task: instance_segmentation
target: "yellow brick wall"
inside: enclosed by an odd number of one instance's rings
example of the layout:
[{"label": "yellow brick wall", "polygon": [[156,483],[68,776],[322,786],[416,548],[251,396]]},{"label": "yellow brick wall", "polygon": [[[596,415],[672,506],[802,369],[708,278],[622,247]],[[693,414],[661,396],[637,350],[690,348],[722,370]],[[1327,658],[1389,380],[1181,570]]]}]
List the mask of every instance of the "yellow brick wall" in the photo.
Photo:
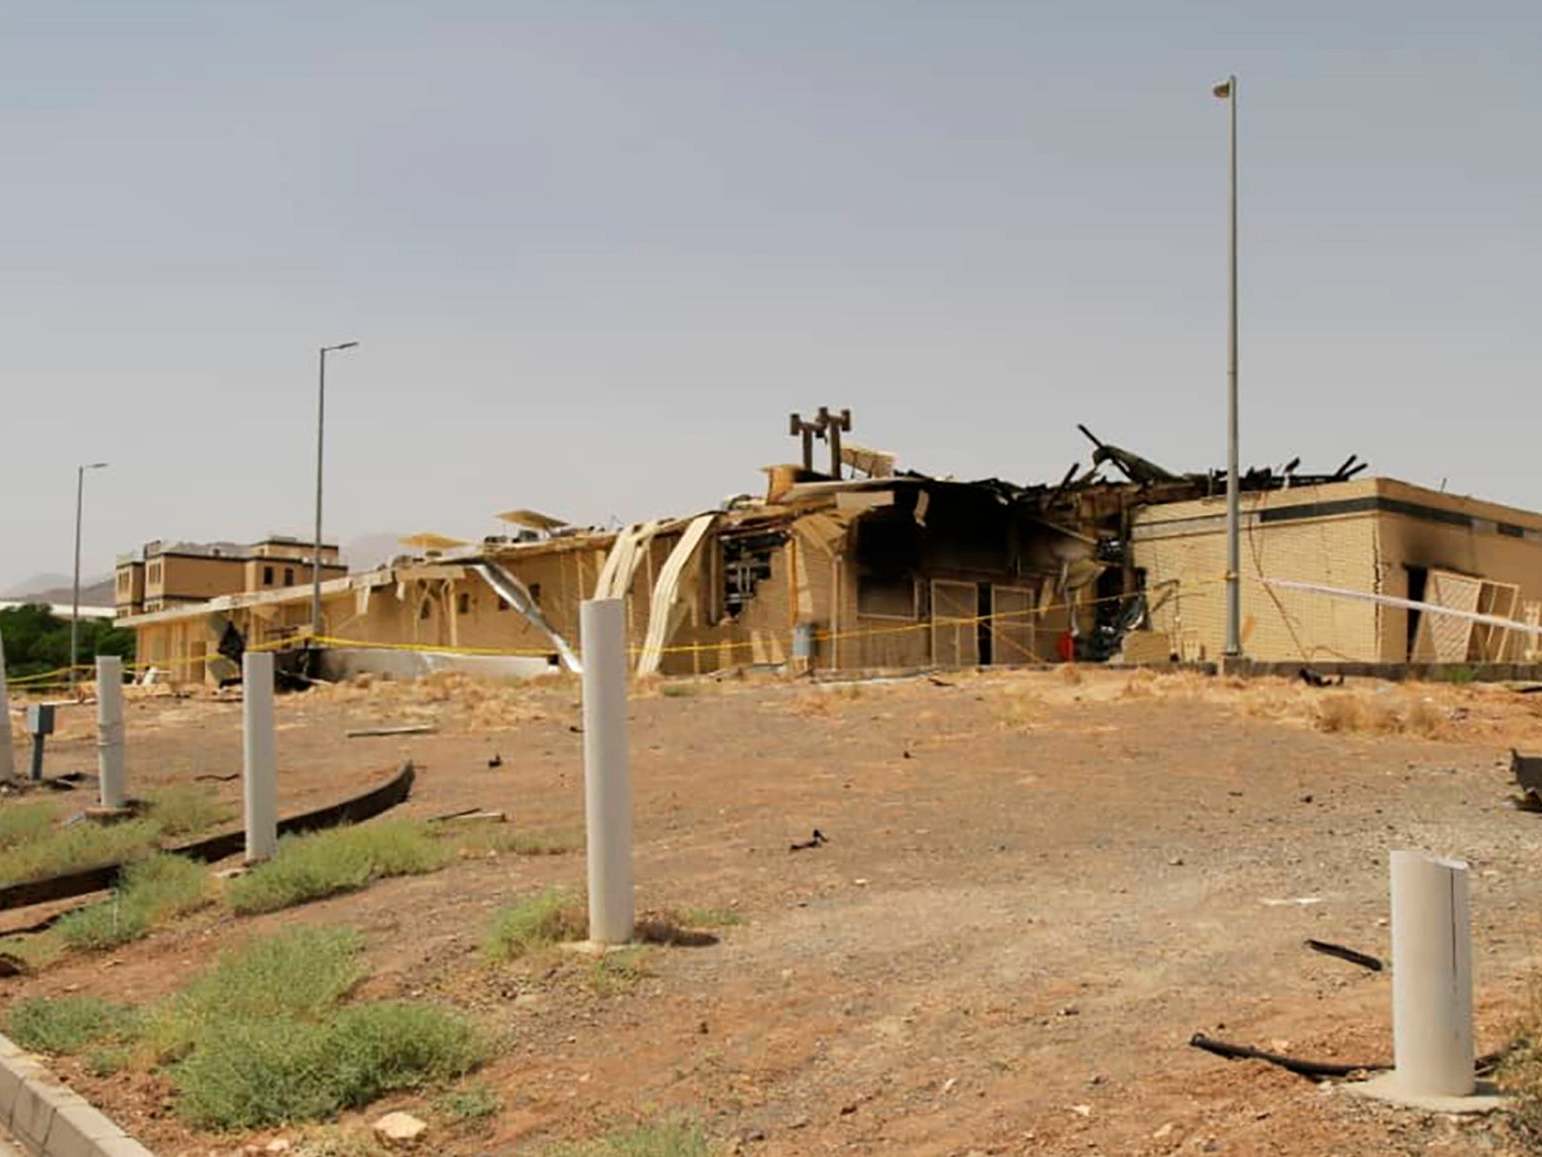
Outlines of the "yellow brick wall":
[{"label": "yellow brick wall", "polygon": [[[1259,523],[1247,517],[1268,508],[1373,495],[1373,480],[1330,487],[1313,487],[1244,497],[1241,547],[1243,650],[1249,657],[1268,661],[1329,660],[1374,661],[1381,657],[1377,606],[1302,592],[1270,590],[1255,581],[1262,577],[1293,579],[1370,592],[1378,590],[1376,515],[1371,512],[1279,523]],[[1153,617],[1154,628],[1198,641],[1205,659],[1219,658],[1225,640],[1225,498],[1218,498],[1149,508],[1137,514],[1133,554],[1136,567],[1145,568],[1148,590],[1170,579],[1178,579],[1178,590]]]}]

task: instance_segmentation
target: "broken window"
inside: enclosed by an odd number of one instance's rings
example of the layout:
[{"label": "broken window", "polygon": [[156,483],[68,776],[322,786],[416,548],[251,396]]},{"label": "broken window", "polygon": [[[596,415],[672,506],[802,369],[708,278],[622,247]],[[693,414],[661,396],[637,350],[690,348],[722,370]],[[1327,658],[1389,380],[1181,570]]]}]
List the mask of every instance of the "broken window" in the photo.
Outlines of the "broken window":
[{"label": "broken window", "polygon": [[541,598],[541,584],[538,582],[528,584],[531,601],[539,607]]},{"label": "broken window", "polygon": [[772,577],[772,553],[786,541],[786,534],[781,532],[743,534],[719,539],[721,566],[721,596],[724,617],[734,619],[754,597],[759,583]]},{"label": "broken window", "polygon": [[271,566],[264,566],[262,570],[262,582],[264,586],[271,586],[274,578],[274,568]]},{"label": "broken window", "polygon": [[503,612],[509,610],[509,603],[501,596],[496,599],[496,610],[499,612]]},{"label": "broken window", "polygon": [[290,586],[294,585],[294,569],[287,566],[284,570],[284,586]]}]

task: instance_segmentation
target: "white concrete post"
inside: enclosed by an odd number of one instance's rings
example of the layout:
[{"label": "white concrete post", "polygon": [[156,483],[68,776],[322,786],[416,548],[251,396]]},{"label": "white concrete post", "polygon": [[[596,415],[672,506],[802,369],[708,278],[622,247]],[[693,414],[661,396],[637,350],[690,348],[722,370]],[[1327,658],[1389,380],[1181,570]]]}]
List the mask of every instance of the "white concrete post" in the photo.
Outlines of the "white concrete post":
[{"label": "white concrete post", "polygon": [[630,940],[634,927],[634,907],[631,836],[631,800],[627,730],[627,643],[625,609],[623,599],[585,600],[581,606],[582,683],[590,941],[601,944],[621,944]]},{"label": "white concrete post", "polygon": [[116,656],[98,655],[96,659],[99,787],[99,802],[103,809],[121,809],[126,805],[122,675],[122,659]]},{"label": "white concrete post", "polygon": [[14,761],[5,666],[3,640],[0,640],[0,779],[11,779],[14,775]]},{"label": "white concrete post", "polygon": [[1391,1083],[1400,1095],[1465,1097],[1475,1090],[1470,927],[1467,863],[1414,851],[1391,852],[1392,969],[1395,1068]]},{"label": "white concrete post", "polygon": [[245,858],[249,864],[271,858],[276,853],[277,841],[273,653],[246,651],[243,656],[244,810],[246,838]]}]

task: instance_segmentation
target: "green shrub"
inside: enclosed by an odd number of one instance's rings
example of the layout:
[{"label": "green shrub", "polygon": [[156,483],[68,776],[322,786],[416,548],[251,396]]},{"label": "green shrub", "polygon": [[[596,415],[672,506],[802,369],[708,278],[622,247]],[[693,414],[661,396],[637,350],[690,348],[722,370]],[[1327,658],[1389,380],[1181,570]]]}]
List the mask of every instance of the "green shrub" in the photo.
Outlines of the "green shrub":
[{"label": "green shrub", "polygon": [[232,808],[218,799],[210,789],[191,784],[172,786],[149,794],[149,816],[158,822],[164,834],[175,837],[195,834],[225,823],[233,814]]},{"label": "green shrub", "polygon": [[171,1079],[178,1092],[177,1114],[198,1127],[217,1129],[250,1129],[297,1120],[325,1119],[343,1107],[326,1067],[326,1030],[321,1025],[284,1016],[263,1020],[230,1017],[207,1024],[192,1052],[171,1068]]},{"label": "green shrub", "polygon": [[273,911],[363,887],[376,878],[431,872],[447,863],[447,851],[418,823],[396,820],[282,838],[276,857],[229,883],[225,894],[232,909],[240,915]]},{"label": "green shrub", "polygon": [[189,1055],[172,1068],[172,1079],[179,1092],[178,1113],[195,1126],[216,1129],[249,1129],[295,1121],[325,1119],[342,1110],[367,1104],[388,1092],[456,1079],[482,1061],[486,1053],[474,1028],[461,1017],[430,1006],[391,1002],[346,1006],[321,1023],[280,1016],[263,1020],[232,1018],[213,1024]]},{"label": "green shrub", "polygon": [[6,803],[0,806],[0,851],[43,838],[51,831],[56,813],[51,804],[37,802],[33,803]]},{"label": "green shrub", "polygon": [[383,1001],[344,1006],[330,1024],[325,1058],[331,1079],[337,1083],[347,1107],[366,1104],[391,1091],[450,1081],[466,1075],[487,1057],[487,1046],[472,1025],[459,1015],[431,1005],[394,1001]]},{"label": "green shrub", "polygon": [[6,1021],[6,1033],[26,1049],[53,1054],[74,1053],[91,1044],[104,1041],[130,1039],[138,1032],[139,1020],[137,1010],[92,996],[72,995],[55,998],[35,997],[22,1000],[11,1009]]},{"label": "green shrub", "polygon": [[66,913],[57,923],[55,931],[68,947],[87,950],[108,949],[144,937],[155,923],[195,910],[208,901],[209,879],[203,866],[177,856],[157,854],[127,866],[121,883],[108,900]]},{"label": "green shrub", "polygon": [[130,820],[104,826],[83,822],[53,830],[0,851],[0,885],[47,877],[78,869],[124,861],[144,855],[154,847],[160,832],[159,825],[152,818]]},{"label": "green shrub", "polygon": [[182,1055],[224,1022],[319,1017],[341,1000],[366,974],[357,958],[363,947],[362,937],[350,929],[297,928],[223,952],[212,968],[176,996],[151,1019],[150,1034],[161,1057]]},{"label": "green shrub", "polygon": [[149,915],[143,908],[123,903],[123,892],[115,891],[108,900],[69,912],[59,919],[56,930],[61,940],[70,948],[89,951],[104,951],[142,938],[150,931]]},{"label": "green shrub", "polygon": [[584,920],[581,908],[561,890],[549,889],[537,895],[503,908],[496,913],[484,947],[487,955],[495,961],[507,961],[562,941],[581,939],[584,933]]},{"label": "green shrub", "polygon": [[497,1113],[502,1106],[501,1097],[482,1083],[466,1087],[448,1091],[434,1100],[433,1106],[436,1113],[454,1123],[465,1124],[483,1121]]}]

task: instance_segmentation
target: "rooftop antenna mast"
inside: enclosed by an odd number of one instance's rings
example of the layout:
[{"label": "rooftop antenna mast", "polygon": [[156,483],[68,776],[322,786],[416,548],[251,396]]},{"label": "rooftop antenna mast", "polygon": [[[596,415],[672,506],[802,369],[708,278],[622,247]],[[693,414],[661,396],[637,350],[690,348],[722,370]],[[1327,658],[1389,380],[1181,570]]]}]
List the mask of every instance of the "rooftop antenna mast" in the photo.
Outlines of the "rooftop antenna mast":
[{"label": "rooftop antenna mast", "polygon": [[841,478],[841,434],[852,430],[852,418],[850,409],[843,409],[836,415],[826,407],[821,405],[813,421],[804,421],[799,413],[791,413],[789,424],[790,436],[801,437],[802,465],[806,472],[813,473],[813,442],[816,437],[829,443],[831,456],[830,478]]}]

